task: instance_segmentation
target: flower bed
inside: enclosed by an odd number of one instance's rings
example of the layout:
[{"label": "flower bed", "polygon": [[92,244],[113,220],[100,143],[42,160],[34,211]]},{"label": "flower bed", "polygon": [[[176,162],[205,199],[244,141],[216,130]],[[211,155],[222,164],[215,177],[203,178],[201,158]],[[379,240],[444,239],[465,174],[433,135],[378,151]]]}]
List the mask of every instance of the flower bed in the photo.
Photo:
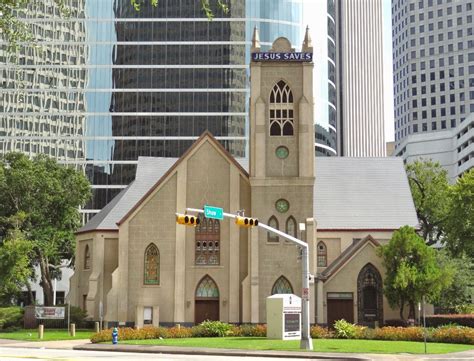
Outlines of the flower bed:
[{"label": "flower bed", "polygon": [[[320,326],[312,326],[310,330],[311,338],[344,338],[394,341],[423,341],[426,332],[427,342],[447,343],[474,344],[474,328],[459,326],[445,326],[437,328],[429,328],[425,330],[420,327],[385,327],[373,329],[344,322],[336,323],[336,330],[332,331]],[[157,339],[164,338],[211,337],[235,336],[240,337],[266,337],[267,325],[242,325],[238,326],[216,321],[207,321],[199,325],[190,328],[177,326],[169,328],[147,326],[141,329],[125,328],[119,328],[119,340]],[[112,330],[108,329],[93,335],[90,341],[94,343],[111,341]]]}]

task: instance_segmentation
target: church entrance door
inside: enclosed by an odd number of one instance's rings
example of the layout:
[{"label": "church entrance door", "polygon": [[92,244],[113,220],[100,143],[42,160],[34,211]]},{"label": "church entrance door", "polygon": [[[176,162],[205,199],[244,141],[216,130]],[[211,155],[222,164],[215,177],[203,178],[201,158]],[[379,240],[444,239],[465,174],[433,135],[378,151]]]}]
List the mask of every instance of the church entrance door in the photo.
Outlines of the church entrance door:
[{"label": "church entrance door", "polygon": [[213,279],[210,276],[206,275],[199,283],[196,290],[195,297],[195,323],[198,324],[206,320],[212,320],[214,321],[219,320],[219,291],[217,286]]},{"label": "church entrance door", "polygon": [[343,319],[351,323],[355,322],[354,321],[354,313],[353,298],[352,293],[328,293],[327,304],[327,323],[329,328],[333,328],[335,321]]}]

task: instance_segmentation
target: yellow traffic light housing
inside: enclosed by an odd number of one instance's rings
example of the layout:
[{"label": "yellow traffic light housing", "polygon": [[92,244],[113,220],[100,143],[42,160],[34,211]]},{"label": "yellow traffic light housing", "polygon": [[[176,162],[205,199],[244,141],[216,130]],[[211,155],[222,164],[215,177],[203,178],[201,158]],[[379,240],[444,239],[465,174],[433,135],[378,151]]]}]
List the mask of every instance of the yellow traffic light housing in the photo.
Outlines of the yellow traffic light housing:
[{"label": "yellow traffic light housing", "polygon": [[235,222],[238,226],[247,227],[251,227],[258,226],[258,219],[246,217],[238,216],[235,218]]},{"label": "yellow traffic light housing", "polygon": [[176,214],[176,222],[179,224],[190,226],[196,226],[200,224],[200,220],[198,217],[190,215],[182,214]]}]

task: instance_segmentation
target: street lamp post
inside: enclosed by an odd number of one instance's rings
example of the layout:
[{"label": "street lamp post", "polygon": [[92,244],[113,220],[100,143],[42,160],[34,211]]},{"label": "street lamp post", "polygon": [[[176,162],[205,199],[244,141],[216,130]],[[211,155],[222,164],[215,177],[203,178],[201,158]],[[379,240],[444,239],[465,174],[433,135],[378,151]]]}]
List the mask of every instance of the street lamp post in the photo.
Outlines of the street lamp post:
[{"label": "street lamp post", "polygon": [[[279,236],[299,246],[302,250],[302,316],[302,336],[300,344],[300,349],[312,350],[313,348],[310,332],[309,302],[309,280],[310,276],[309,271],[309,250],[307,242],[303,241],[269,226],[265,224],[258,222],[257,226],[264,229],[269,232]],[[186,212],[204,213],[204,209],[186,208]],[[232,218],[234,219],[238,217],[237,215],[223,212],[223,217]]]}]

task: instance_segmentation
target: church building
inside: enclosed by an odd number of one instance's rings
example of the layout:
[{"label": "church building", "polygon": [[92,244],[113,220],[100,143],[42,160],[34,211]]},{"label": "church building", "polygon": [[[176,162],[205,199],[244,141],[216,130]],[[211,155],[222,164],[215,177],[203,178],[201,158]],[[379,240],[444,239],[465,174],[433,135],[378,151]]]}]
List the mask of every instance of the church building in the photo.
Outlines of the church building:
[{"label": "church building", "polygon": [[257,227],[241,228],[226,218],[221,221],[203,218],[196,228],[176,224],[175,213],[185,213],[186,208],[203,208],[205,204],[220,207],[229,213],[244,211],[246,215],[309,243],[310,272],[314,277],[310,284],[310,323],[329,324],[341,318],[364,325],[381,325],[384,320],[398,318],[398,311],[390,308],[383,294],[384,267],[375,250],[391,238],[393,231],[404,225],[416,226],[418,222],[402,159],[395,158],[349,158],[339,157],[315,158],[314,140],[312,43],[307,31],[301,52],[296,52],[286,38],[276,38],[269,52],[261,52],[257,29],[254,34],[251,66],[249,159],[234,159],[210,133],[206,132],[179,158],[139,157],[135,180],[77,232],[76,264],[68,297],[72,305],[83,307],[91,319],[98,320],[102,317],[108,325],[166,325],[199,323],[207,319],[236,323],[266,323],[266,297],[278,293],[292,293],[302,296],[300,249],[296,246]]}]

